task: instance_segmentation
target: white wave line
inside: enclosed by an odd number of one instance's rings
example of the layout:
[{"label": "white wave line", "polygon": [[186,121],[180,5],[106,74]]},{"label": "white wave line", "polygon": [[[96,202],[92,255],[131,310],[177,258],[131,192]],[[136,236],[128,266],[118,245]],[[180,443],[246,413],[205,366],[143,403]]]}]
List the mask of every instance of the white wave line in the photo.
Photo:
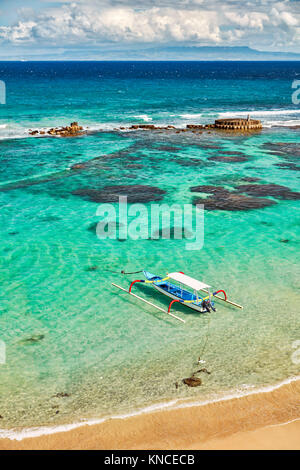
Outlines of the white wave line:
[{"label": "white wave line", "polygon": [[275,110],[256,110],[242,111],[236,112],[238,111],[230,112],[221,112],[219,115],[224,117],[229,116],[246,116],[250,113],[250,117],[253,116],[281,116],[293,114],[300,114],[300,109],[279,109]]},{"label": "white wave line", "polygon": [[108,417],[83,420],[78,422],[64,425],[48,426],[25,428],[21,430],[13,429],[0,429],[0,438],[20,441],[26,438],[30,438],[70,431],[77,428],[88,425],[88,426],[100,424],[110,419],[126,419],[131,417],[149,413],[166,409],[174,410],[184,408],[203,406],[210,404],[234,399],[257,394],[271,392],[293,382],[300,380],[300,375],[283,380],[282,382],[276,384],[254,389],[250,391],[244,391],[238,390],[227,395],[204,401],[190,401],[183,403],[178,401],[178,399],[167,402],[149,406],[127,414],[110,416]]}]

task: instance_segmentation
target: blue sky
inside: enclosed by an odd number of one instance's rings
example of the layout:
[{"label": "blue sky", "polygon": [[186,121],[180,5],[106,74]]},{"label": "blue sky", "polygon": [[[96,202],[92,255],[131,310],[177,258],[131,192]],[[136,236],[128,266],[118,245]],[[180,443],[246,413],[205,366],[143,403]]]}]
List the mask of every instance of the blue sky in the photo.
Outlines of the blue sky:
[{"label": "blue sky", "polygon": [[296,0],[275,1],[271,0],[151,0],[64,0],[50,2],[46,0],[0,0],[0,59],[87,59],[116,58],[118,54],[131,56],[136,51],[159,49],[174,47],[225,46],[247,46],[258,50],[300,53],[300,1]]}]

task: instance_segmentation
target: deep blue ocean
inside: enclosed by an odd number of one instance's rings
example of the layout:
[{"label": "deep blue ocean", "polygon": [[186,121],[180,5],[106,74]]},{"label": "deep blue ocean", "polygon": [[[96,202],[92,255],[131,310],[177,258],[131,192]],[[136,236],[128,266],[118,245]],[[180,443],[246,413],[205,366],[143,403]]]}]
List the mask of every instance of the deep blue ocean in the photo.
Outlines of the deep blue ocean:
[{"label": "deep blue ocean", "polygon": [[[0,105],[0,197],[1,217],[0,250],[0,339],[6,348],[6,362],[0,365],[0,427],[8,429],[57,424],[130,413],[143,408],[192,399],[200,402],[276,384],[299,375],[299,365],[292,360],[295,341],[300,339],[299,302],[300,298],[299,247],[300,105],[292,100],[294,80],[300,80],[300,62],[0,62],[0,79],[6,83],[6,105]],[[184,239],[99,239],[96,234],[98,202],[87,196],[98,191],[102,196],[120,185],[154,187],[164,191],[161,201],[167,204],[191,204],[195,198],[212,200],[213,196],[203,191],[191,191],[191,187],[203,185],[218,186],[229,192],[242,191],[245,196],[258,198],[255,208],[223,210],[210,204],[204,215],[204,246],[198,251],[187,251]],[[120,271],[138,271],[144,269],[163,275],[172,271],[182,271],[227,292],[228,296],[245,307],[239,311],[219,302],[216,313],[198,315],[183,307],[175,307],[173,311],[186,320],[185,325],[111,287],[113,281],[127,288],[130,281],[141,275],[123,276]],[[213,123],[216,118],[248,116],[263,122],[263,130],[255,133],[150,131],[129,131],[125,128],[137,123],[184,128],[189,124]],[[84,127],[88,134],[71,138],[29,136],[29,129],[47,130],[51,127],[68,125],[75,120]],[[180,381],[195,371],[199,354],[212,374],[203,377],[203,386],[189,389]],[[138,294],[164,308],[169,303],[147,285],[135,288]],[[262,192],[249,187],[246,194],[240,187],[246,185],[275,185]],[[80,172],[71,168],[79,163]]]}]

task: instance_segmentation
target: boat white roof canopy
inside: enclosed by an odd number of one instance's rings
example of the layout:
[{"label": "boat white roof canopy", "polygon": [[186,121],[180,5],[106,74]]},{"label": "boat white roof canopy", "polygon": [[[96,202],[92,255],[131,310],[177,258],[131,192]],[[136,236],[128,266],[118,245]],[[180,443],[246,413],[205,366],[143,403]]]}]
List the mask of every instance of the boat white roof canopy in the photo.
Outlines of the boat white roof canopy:
[{"label": "boat white roof canopy", "polygon": [[172,272],[174,273],[169,273],[168,276],[169,278],[179,282],[197,291],[200,290],[209,288],[212,287],[198,280],[186,275],[179,272]]}]

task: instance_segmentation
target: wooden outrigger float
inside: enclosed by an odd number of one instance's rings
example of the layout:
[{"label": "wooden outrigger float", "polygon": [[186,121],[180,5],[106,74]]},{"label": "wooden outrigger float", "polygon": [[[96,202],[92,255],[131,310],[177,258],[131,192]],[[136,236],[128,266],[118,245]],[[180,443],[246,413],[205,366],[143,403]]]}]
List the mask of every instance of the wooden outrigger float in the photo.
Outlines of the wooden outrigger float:
[{"label": "wooden outrigger float", "polygon": [[[188,307],[201,313],[216,311],[215,303],[213,297],[225,302],[238,308],[243,308],[242,306],[228,299],[225,291],[221,289],[211,293],[211,286],[208,285],[198,280],[186,275],[182,272],[176,272],[170,273],[164,278],[152,274],[147,271],[143,271],[145,278],[144,280],[135,280],[131,282],[128,290],[114,283],[111,284],[116,287],[163,312],[184,323],[184,320],[170,312],[172,305],[177,302],[185,305]],[[132,288],[135,283],[146,283],[150,284],[158,291],[171,298],[172,299],[167,310],[166,310],[131,292]],[[200,292],[204,292],[209,295],[205,296]],[[186,287],[192,289],[193,292],[189,291]],[[222,293],[224,297],[217,294]]]}]

